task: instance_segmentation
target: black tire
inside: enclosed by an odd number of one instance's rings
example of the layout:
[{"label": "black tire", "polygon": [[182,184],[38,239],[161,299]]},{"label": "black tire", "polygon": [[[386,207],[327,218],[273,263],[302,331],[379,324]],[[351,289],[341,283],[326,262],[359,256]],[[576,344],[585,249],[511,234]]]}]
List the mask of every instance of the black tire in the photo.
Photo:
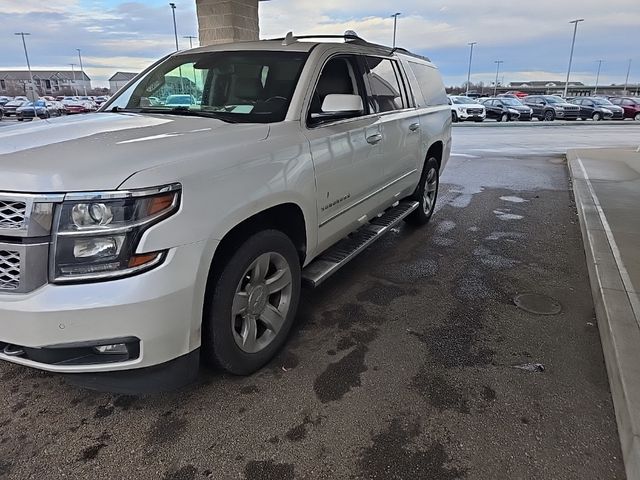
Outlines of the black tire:
[{"label": "black tire", "polygon": [[594,112],[592,116],[593,121],[601,121],[602,119],[602,115],[598,112]]},{"label": "black tire", "polygon": [[452,111],[452,122],[454,123],[458,123],[459,121],[457,114],[455,111]]},{"label": "black tire", "polygon": [[18,117],[17,119],[18,121],[22,121],[25,120],[21,117]]},{"label": "black tire", "polygon": [[554,112],[551,110],[546,110],[544,114],[544,121],[554,121],[555,119],[555,112]]},{"label": "black tire", "polygon": [[[295,247],[289,238],[283,233],[277,230],[263,230],[249,237],[232,255],[217,274],[212,276],[205,300],[205,311],[202,334],[202,358],[210,365],[221,368],[235,375],[248,375],[258,370],[272,359],[285,342],[296,315],[300,294],[301,273],[300,260]],[[285,259],[290,269],[292,282],[288,311],[280,329],[271,342],[261,350],[255,353],[246,353],[237,344],[233,333],[232,307],[234,296],[247,270],[259,256],[273,251]]]},{"label": "black tire", "polygon": [[636,113],[634,117],[635,122],[636,121],[640,121],[640,113]]},{"label": "black tire", "polygon": [[[415,226],[419,226],[427,224],[432,216],[435,208],[439,186],[439,171],[438,162],[435,157],[430,157],[425,164],[419,184],[414,194],[411,199],[419,202],[419,207],[405,218],[406,222]],[[425,205],[427,202],[425,192],[430,173],[434,171],[435,189],[430,207],[427,209]]]}]

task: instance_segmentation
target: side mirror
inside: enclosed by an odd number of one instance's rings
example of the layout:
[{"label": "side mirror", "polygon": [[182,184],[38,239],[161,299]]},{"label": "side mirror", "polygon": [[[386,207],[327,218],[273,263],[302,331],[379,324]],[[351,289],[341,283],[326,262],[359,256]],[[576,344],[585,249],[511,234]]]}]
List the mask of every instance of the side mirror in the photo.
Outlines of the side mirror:
[{"label": "side mirror", "polygon": [[362,98],[358,95],[342,94],[328,94],[323,101],[321,109],[324,114],[328,114],[332,116],[342,116],[362,113],[364,109]]}]

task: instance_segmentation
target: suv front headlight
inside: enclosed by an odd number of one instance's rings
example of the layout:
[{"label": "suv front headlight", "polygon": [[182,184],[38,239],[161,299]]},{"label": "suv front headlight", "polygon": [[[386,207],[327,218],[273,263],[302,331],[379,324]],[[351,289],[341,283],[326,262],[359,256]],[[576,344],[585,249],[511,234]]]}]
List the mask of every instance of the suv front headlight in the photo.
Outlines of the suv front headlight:
[{"label": "suv front headlight", "polygon": [[174,214],[179,208],[181,189],[179,183],[151,189],[117,192],[77,193],[66,195],[64,201],[57,210],[52,244],[50,280],[57,283],[75,281],[100,280],[125,277],[148,270],[161,263],[166,255],[166,251],[136,254],[136,250],[143,233],[150,227]]}]

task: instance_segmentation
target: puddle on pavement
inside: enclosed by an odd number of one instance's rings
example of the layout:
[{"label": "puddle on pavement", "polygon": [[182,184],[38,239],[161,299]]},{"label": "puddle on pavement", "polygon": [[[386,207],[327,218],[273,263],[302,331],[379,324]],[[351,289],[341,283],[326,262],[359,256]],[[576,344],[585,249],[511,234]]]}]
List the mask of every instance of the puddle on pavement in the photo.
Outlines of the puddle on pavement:
[{"label": "puddle on pavement", "polygon": [[501,200],[513,203],[520,203],[527,202],[529,201],[516,196],[501,196],[500,198]]},{"label": "puddle on pavement", "polygon": [[501,220],[508,221],[515,220],[519,220],[524,218],[522,215],[512,214],[509,209],[497,209],[499,210],[494,210],[493,213]]},{"label": "puddle on pavement", "polygon": [[540,373],[545,371],[545,368],[543,364],[537,363],[525,363],[527,364],[515,365],[512,367],[514,368],[536,373]]},{"label": "puddle on pavement", "polygon": [[513,298],[514,304],[519,308],[528,312],[540,315],[555,315],[561,312],[562,308],[561,303],[551,297],[545,295],[533,293],[523,293],[525,294],[520,294]]}]

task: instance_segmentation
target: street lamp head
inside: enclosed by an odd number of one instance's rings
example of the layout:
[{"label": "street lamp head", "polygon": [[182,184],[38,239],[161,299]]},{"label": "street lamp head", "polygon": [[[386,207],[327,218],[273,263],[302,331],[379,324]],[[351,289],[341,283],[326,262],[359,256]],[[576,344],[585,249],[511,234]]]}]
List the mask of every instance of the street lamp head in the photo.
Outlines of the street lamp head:
[{"label": "street lamp head", "polygon": [[176,8],[176,4],[172,2],[170,2],[169,5],[172,9],[175,9]]},{"label": "street lamp head", "polygon": [[392,13],[391,17],[396,17],[401,15],[401,12],[397,12],[393,14]]},{"label": "street lamp head", "polygon": [[585,21],[585,19],[576,19],[571,21],[568,23],[573,23],[577,24],[577,23]]}]

